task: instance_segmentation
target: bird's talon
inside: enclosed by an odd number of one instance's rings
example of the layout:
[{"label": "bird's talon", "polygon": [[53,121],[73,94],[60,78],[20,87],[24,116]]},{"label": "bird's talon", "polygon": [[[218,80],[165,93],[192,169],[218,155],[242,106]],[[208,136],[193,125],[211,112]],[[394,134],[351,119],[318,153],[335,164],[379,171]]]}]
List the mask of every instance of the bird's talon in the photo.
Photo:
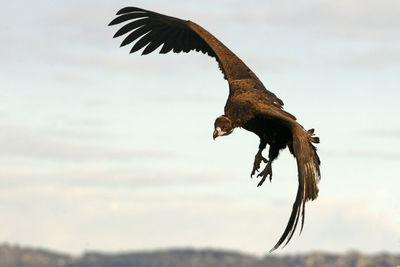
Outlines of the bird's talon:
[{"label": "bird's talon", "polygon": [[257,175],[257,177],[262,177],[261,181],[258,183],[257,187],[261,186],[269,175],[269,179],[271,183],[272,181],[272,169],[270,161],[266,166],[264,170]]},{"label": "bird's talon", "polygon": [[253,167],[250,177],[251,175],[251,179],[252,177],[257,171],[258,173],[260,168],[261,162],[263,162],[268,163],[268,160],[262,156],[261,151],[262,150],[259,150],[256,155],[254,160]]}]

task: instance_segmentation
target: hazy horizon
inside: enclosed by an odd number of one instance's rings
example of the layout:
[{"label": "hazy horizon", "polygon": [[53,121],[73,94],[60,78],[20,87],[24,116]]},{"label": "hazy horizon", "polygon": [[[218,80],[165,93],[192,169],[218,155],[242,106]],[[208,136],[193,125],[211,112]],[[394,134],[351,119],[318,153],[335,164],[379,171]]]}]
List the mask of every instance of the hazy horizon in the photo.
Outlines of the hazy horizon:
[{"label": "hazy horizon", "polygon": [[268,256],[275,257],[295,256],[300,255],[324,254],[341,255],[360,254],[366,256],[372,256],[385,254],[394,255],[400,255],[400,252],[376,251],[377,252],[366,253],[356,249],[349,249],[345,251],[339,252],[335,252],[324,250],[314,250],[305,252],[283,253],[276,253],[279,249],[272,252],[267,251],[263,253],[254,253],[238,249],[228,249],[221,247],[202,247],[190,246],[172,247],[168,247],[156,248],[158,247],[143,249],[138,248],[138,249],[105,250],[100,249],[88,250],[83,250],[79,252],[73,253],[55,249],[49,247],[37,246],[26,244],[10,243],[4,240],[0,245],[0,247],[7,246],[11,248],[15,248],[31,250],[44,251],[48,251],[53,253],[69,255],[70,256],[82,256],[86,254],[98,253],[101,254],[114,255],[130,253],[157,253],[167,251],[212,251],[232,253],[239,253],[245,255],[249,255],[260,258]]}]

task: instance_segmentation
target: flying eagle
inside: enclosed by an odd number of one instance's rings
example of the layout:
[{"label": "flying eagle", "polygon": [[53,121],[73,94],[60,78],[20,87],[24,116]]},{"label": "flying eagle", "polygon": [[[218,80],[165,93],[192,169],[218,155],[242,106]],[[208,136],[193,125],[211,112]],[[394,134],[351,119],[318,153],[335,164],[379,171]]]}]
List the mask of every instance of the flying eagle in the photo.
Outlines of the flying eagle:
[{"label": "flying eagle", "polygon": [[[276,249],[283,244],[286,245],[292,237],[298,224],[299,218],[301,218],[301,231],[303,227],[305,211],[305,202],[317,198],[318,192],[317,183],[320,179],[320,160],[312,143],[319,143],[319,138],[314,136],[314,129],[306,131],[296,120],[294,116],[283,110],[283,102],[273,93],[267,90],[254,73],[246,66],[244,62],[215,37],[199,25],[189,20],[184,20],[135,7],[126,7],[117,12],[117,16],[109,25],[127,22],[124,26],[117,31],[113,38],[127,34],[121,45],[122,46],[134,43],[130,53],[135,52],[143,48],[142,55],[149,54],[162,45],[159,53],[164,54],[172,51],[176,53],[187,52],[193,50],[201,52],[215,58],[229,85],[229,95],[224,110],[225,114],[220,116],[215,120],[213,138],[231,134],[235,128],[241,127],[258,135],[260,142],[252,167],[251,176],[258,172],[257,177],[261,177],[258,187],[262,185],[267,177],[272,180],[272,162],[278,157],[280,150],[287,147],[297,160],[299,186],[296,197],[288,223],[281,237],[271,251]],[[269,144],[268,160],[262,156],[262,151],[266,148]],[[265,168],[259,173],[260,166],[262,162],[266,163]]]}]

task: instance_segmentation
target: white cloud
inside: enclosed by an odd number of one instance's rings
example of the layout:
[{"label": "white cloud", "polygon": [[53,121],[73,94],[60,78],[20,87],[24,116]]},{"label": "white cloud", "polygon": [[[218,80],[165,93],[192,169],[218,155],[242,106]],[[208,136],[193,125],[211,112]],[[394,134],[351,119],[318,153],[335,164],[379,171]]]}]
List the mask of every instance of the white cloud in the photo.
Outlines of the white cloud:
[{"label": "white cloud", "polygon": [[393,129],[371,129],[362,131],[359,133],[370,137],[382,138],[380,137],[389,138],[399,138],[400,136],[400,129],[395,128]]},{"label": "white cloud", "polygon": [[348,150],[346,153],[348,157],[360,159],[365,158],[370,159],[374,159],[391,160],[398,161],[400,158],[400,153],[396,151],[397,152],[378,150]]},{"label": "white cloud", "polygon": [[[252,22],[258,21],[264,23],[281,25],[324,33],[352,39],[356,38],[375,40],[398,40],[399,36],[396,33],[400,25],[400,20],[398,14],[400,8],[400,4],[397,0],[381,1],[365,1],[359,0],[345,1],[323,0],[325,1],[310,0],[308,1],[300,1],[295,4],[291,1],[281,1],[273,3],[258,4],[256,8],[248,9],[248,4],[239,3],[239,8],[235,8],[234,14],[229,15],[235,18]],[[249,12],[244,12],[241,10],[249,10]],[[243,9],[239,9],[242,4]]]},{"label": "white cloud", "polygon": [[358,250],[362,247],[363,251],[369,253],[386,250],[395,252],[398,245],[398,238],[400,234],[397,225],[399,217],[395,215],[398,211],[392,205],[388,205],[392,208],[383,211],[382,208],[378,211],[370,205],[374,202],[375,195],[371,195],[370,199],[362,198],[358,198],[342,200],[338,199],[329,199],[319,198],[312,211],[308,213],[308,224],[312,220],[312,226],[308,226],[304,241],[316,244],[315,250],[326,250],[328,248],[343,252],[347,250]]},{"label": "white cloud", "polygon": [[378,70],[382,70],[383,68],[396,67],[400,66],[400,51],[397,47],[396,49],[383,46],[382,47],[366,50],[368,51],[354,51],[341,56],[336,62],[339,66],[355,69],[361,69],[366,68]]},{"label": "white cloud", "polygon": [[[82,161],[87,160],[91,161],[98,160],[116,161],[149,158],[160,158],[173,156],[171,153],[167,152],[153,150],[145,148],[130,148],[110,146],[99,144],[95,145],[86,143],[78,140],[69,138],[67,139],[59,138],[62,136],[43,134],[43,132],[32,130],[28,128],[0,127],[0,128],[0,144],[2,148],[0,152],[0,156],[7,158],[14,157],[41,159],[76,161]],[[78,137],[81,138],[85,135],[81,133]]]},{"label": "white cloud", "polygon": [[[175,246],[184,247],[222,247],[254,253],[263,254],[273,246],[284,229],[291,206],[291,201],[280,199],[272,199],[264,194],[243,201],[235,197],[235,193],[218,190],[209,193],[204,186],[203,191],[186,191],[176,186],[159,188],[154,187],[150,190],[122,190],[117,187],[97,189],[48,186],[19,192],[30,202],[22,201],[9,195],[1,196],[2,203],[6,203],[8,208],[3,210],[4,219],[1,223],[11,226],[0,228],[0,234],[9,240],[18,240],[27,244],[37,244],[76,253],[91,249],[114,251],[120,249],[150,249]],[[338,252],[362,248],[366,253],[384,250],[395,252],[398,233],[392,210],[377,212],[370,208],[370,202],[363,199],[343,200],[327,200],[322,198],[307,205],[305,228],[300,238],[296,235],[285,249],[279,250],[275,253],[285,253],[304,252],[312,250]],[[22,218],[27,216],[31,219],[28,226]]]}]

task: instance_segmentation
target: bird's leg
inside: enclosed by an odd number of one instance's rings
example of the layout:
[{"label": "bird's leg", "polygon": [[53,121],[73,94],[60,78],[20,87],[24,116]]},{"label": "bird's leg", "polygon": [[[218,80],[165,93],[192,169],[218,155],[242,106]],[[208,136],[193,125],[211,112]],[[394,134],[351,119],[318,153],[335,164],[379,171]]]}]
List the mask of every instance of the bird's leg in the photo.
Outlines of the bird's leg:
[{"label": "bird's leg", "polygon": [[269,161],[268,160],[262,156],[262,152],[266,145],[265,142],[264,142],[260,140],[259,150],[255,156],[254,162],[253,164],[253,168],[251,174],[251,178],[255,173],[255,172],[259,170],[261,162],[264,161],[265,163]]},{"label": "bird's leg", "polygon": [[253,168],[251,174],[251,178],[255,173],[255,172],[259,170],[261,162],[264,161],[266,164],[268,161],[268,160],[262,156],[262,149],[259,149],[256,155],[255,156],[254,162],[253,164]]},{"label": "bird's leg", "polygon": [[272,180],[272,160],[271,160],[269,161],[268,161],[266,166],[263,171],[258,174],[257,177],[262,177],[261,181],[258,183],[257,187],[261,186],[264,182],[269,174],[270,178],[269,176],[270,183]]},{"label": "bird's leg", "polygon": [[271,183],[272,179],[272,162],[278,157],[279,153],[280,146],[277,146],[277,144],[271,144],[269,148],[269,159],[266,166],[263,171],[258,174],[257,177],[262,177],[261,181],[257,184],[258,187],[262,185],[268,176],[269,174],[269,179]]}]

